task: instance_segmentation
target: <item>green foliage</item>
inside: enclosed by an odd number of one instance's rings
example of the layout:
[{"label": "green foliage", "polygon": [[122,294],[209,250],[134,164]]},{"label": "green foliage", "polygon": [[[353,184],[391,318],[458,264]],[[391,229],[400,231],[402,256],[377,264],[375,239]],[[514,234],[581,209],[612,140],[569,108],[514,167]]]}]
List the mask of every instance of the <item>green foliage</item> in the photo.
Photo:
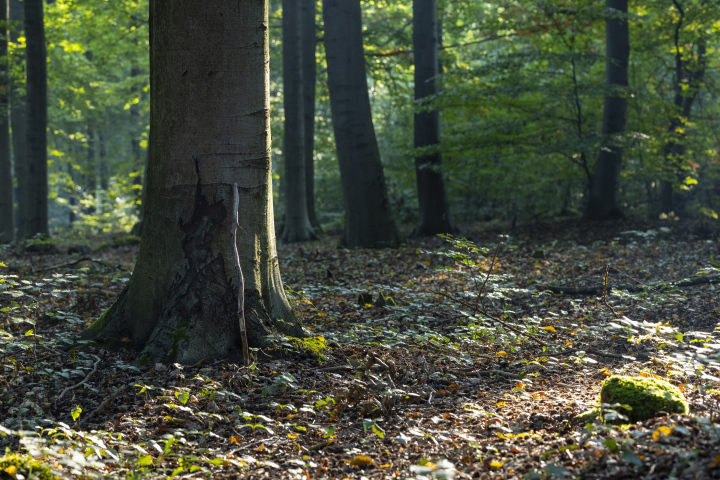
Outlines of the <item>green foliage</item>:
[{"label": "green foliage", "polygon": [[604,381],[601,388],[600,397],[601,402],[608,404],[617,404],[628,405],[633,408],[629,410],[621,406],[617,408],[633,422],[646,420],[654,417],[660,410],[669,413],[688,413],[688,404],[680,390],[668,382],[654,378],[618,376],[613,376]]},{"label": "green foliage", "polygon": [[12,478],[16,478],[20,475],[27,479],[48,480],[55,480],[61,478],[52,472],[50,467],[30,457],[32,456],[10,453],[0,457],[0,472],[3,472]]}]

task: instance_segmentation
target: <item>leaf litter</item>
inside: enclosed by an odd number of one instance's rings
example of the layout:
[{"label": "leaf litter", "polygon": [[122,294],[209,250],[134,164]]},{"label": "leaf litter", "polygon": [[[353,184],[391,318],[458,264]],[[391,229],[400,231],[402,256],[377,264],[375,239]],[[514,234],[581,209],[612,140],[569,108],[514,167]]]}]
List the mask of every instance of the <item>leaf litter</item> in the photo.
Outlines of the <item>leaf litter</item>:
[{"label": "leaf litter", "polygon": [[[312,244],[278,246],[287,292],[310,335],[332,347],[315,357],[286,349],[282,357],[244,367],[221,360],[194,365],[140,365],[127,350],[104,351],[89,343],[77,345],[73,336],[103,312],[124,287],[132,269],[136,247],[103,248],[84,261],[69,255],[30,255],[5,248],[0,254],[0,342],[3,374],[0,378],[0,446],[41,459],[63,478],[126,476],[141,478],[379,478],[720,478],[720,417],[718,301],[714,278],[718,239],[689,237],[692,226],[670,223],[640,225],[628,223],[611,225],[557,223],[513,229],[508,237],[497,238],[498,231],[465,231],[471,242],[456,238],[411,239],[399,250],[339,250],[333,237]],[[691,407],[691,415],[665,415],[634,425],[577,422],[576,415],[597,406],[601,380],[615,374],[650,376],[668,380],[685,392]],[[595,288],[594,293],[554,294],[552,287]],[[704,281],[681,287],[672,282],[699,278]],[[612,405],[603,405],[605,419],[617,414]],[[612,289],[613,285],[632,284],[642,288]]]}]

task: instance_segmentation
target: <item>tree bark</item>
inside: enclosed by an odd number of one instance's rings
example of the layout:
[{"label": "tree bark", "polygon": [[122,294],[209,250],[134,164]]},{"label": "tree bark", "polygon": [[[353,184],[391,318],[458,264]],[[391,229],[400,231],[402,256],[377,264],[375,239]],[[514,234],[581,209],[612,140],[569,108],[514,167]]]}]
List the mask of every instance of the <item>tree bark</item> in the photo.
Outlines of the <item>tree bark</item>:
[{"label": "tree bark", "polygon": [[[436,78],[439,74],[438,46],[439,42],[436,0],[413,0],[413,47],[415,68],[414,77],[415,101],[420,104],[428,98],[439,94]],[[442,158],[440,152],[434,152],[416,157],[415,162],[416,177],[419,205],[419,224],[417,233],[423,235],[434,235],[455,231],[450,218],[449,208],[442,169]],[[416,148],[429,147],[437,147],[440,142],[440,126],[439,111],[433,110],[416,113],[414,117],[414,144]]]},{"label": "tree bark", "polygon": [[236,275],[233,245],[233,182],[238,184],[240,194],[237,245],[244,278],[245,315],[250,346],[267,347],[273,331],[304,337],[301,324],[293,314],[283,291],[274,239],[270,150],[268,16],[267,0],[216,0],[208,3],[195,0],[150,1],[150,73],[151,83],[150,148],[143,239],[134,273],[115,304],[82,335],[100,341],[128,338],[131,342],[121,344],[141,351],[151,360],[192,364],[204,358],[232,357],[241,343],[237,313],[239,280]]},{"label": "tree bark", "polygon": [[284,142],[283,153],[285,168],[286,203],[284,227],[282,238],[285,243],[300,242],[317,239],[310,221],[307,208],[305,144],[304,116],[303,112],[302,57],[300,22],[300,0],[283,0],[282,26],[283,58],[283,92],[285,117],[284,126]]},{"label": "tree bark", "polygon": [[48,212],[47,128],[47,61],[43,17],[43,0],[24,0],[25,10],[26,59],[27,73],[27,126],[26,134],[27,178],[28,184],[27,193],[26,216],[24,228],[24,237],[31,237],[37,234],[49,235]]},{"label": "tree bark", "polygon": [[314,193],[314,138],[316,83],[316,48],[317,44],[316,27],[316,0],[301,0],[301,24],[300,28],[302,65],[301,71],[302,75],[303,103],[305,161],[306,167],[305,172],[307,203],[307,209],[310,222],[316,232],[321,230],[321,226],[317,218]]},{"label": "tree bark", "polygon": [[[17,184],[16,194],[18,207],[16,216],[17,238],[24,238],[26,208],[27,204],[27,190],[26,141],[26,113],[25,96],[21,92],[21,85],[13,81],[11,85],[10,110],[10,116],[12,132],[12,155]],[[24,5],[18,0],[10,0],[10,9],[9,16],[15,29],[10,32],[10,41],[17,43],[19,37],[24,35],[24,26],[25,18]],[[14,55],[11,59],[14,69],[22,68],[23,64],[23,59],[21,55]]]},{"label": "tree bark", "polygon": [[625,132],[627,113],[626,89],[628,85],[628,69],[630,50],[627,0],[606,0],[606,86],[607,92],[604,99],[602,135],[606,140],[601,148],[597,162],[596,169],[591,181],[586,217],[590,219],[618,219],[624,216],[619,204],[619,188],[622,157],[622,147],[618,144]]},{"label": "tree bark", "polygon": [[328,82],[333,126],[341,175],[345,212],[345,224],[342,242],[347,248],[378,247],[397,247],[401,240],[390,205],[384,174],[373,125],[367,83],[362,34],[362,22],[360,0],[323,0],[323,14],[325,29],[324,39],[328,69]]},{"label": "tree bark", "polygon": [[[8,30],[5,26],[0,32],[2,36],[0,40],[0,78],[0,243],[9,243],[15,240],[15,231],[12,165],[10,153],[9,120],[9,85],[8,76],[9,72],[8,65]],[[8,15],[8,9],[7,0],[0,2],[0,20],[3,26],[7,25]]]}]

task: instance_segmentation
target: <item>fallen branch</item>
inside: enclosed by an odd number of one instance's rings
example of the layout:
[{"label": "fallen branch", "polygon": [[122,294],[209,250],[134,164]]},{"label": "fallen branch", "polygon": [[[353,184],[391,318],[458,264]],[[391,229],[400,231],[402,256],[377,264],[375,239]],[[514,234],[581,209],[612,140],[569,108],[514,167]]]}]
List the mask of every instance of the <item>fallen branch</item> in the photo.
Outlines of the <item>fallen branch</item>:
[{"label": "fallen branch", "polygon": [[497,375],[510,378],[517,379],[521,379],[522,377],[520,375],[500,370],[478,370],[480,371],[469,372],[470,374],[485,375],[483,376]]},{"label": "fallen branch", "polygon": [[665,284],[653,284],[645,286],[639,286],[635,284],[620,284],[616,285],[610,284],[606,286],[601,285],[589,287],[554,286],[550,285],[537,285],[535,288],[541,291],[549,291],[556,294],[579,295],[587,295],[602,294],[604,289],[611,290],[624,290],[633,293],[643,292],[651,289],[664,290],[675,288],[681,288],[709,284],[720,283],[720,276],[702,276]]},{"label": "fallen branch", "polygon": [[106,408],[108,404],[116,398],[124,393],[127,388],[127,384],[122,386],[116,392],[104,400],[96,409],[92,411],[89,415],[79,422],[79,424],[83,424],[87,423],[95,416]]},{"label": "fallen branch", "polygon": [[244,312],[244,279],[241,268],[237,244],[237,230],[239,227],[239,196],[237,183],[233,183],[232,187],[233,195],[233,220],[230,233],[232,245],[233,258],[235,266],[237,282],[238,282],[237,289],[238,287],[237,299],[238,303],[237,312],[239,323],[239,327],[243,351],[243,360],[245,367],[250,365],[249,351]]},{"label": "fallen branch", "polygon": [[86,383],[95,372],[97,371],[99,363],[101,362],[101,359],[95,355],[90,355],[96,359],[96,362],[94,363],[93,370],[80,382],[70,387],[65,388],[61,393],[55,400],[55,407],[57,407],[57,403],[67,392],[79,387]]},{"label": "fallen branch", "polygon": [[[30,270],[34,273],[53,270],[76,265],[85,261],[95,263],[106,267],[110,266],[105,262],[87,257],[82,257],[79,259],[75,260],[61,264],[52,266],[34,269]],[[118,265],[114,268],[123,271],[125,270]]]}]

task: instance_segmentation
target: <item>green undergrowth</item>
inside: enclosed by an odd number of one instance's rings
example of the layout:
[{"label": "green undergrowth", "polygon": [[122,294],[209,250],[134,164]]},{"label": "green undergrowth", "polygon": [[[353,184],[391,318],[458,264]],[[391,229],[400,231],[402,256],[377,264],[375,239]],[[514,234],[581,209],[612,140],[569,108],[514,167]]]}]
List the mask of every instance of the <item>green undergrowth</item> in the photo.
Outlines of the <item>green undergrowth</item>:
[{"label": "green undergrowth", "polygon": [[30,456],[11,453],[0,457],[0,478],[6,478],[19,479],[21,475],[26,479],[43,480],[53,480],[61,478],[54,474],[50,467],[34,459]]}]

